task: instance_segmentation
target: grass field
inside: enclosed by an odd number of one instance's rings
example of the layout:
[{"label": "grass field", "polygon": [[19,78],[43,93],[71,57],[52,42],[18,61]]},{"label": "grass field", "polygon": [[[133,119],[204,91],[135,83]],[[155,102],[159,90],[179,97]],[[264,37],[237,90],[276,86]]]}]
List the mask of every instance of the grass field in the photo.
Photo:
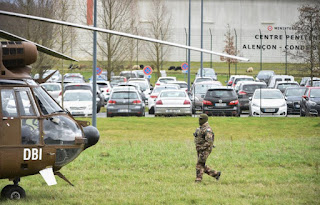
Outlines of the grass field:
[{"label": "grass field", "polygon": [[[101,136],[99,143],[95,146],[85,151],[74,161],[60,171],[76,186],[72,187],[59,178],[57,186],[47,187],[40,175],[23,178],[20,184],[27,191],[27,199],[17,202],[1,200],[0,204],[151,204],[320,204],[320,123],[319,118],[236,118],[210,117],[209,121],[215,133],[215,147],[206,164],[223,172],[219,182],[208,176],[204,176],[203,182],[199,184],[194,183],[196,156],[192,134],[197,126],[197,118],[186,117],[172,118],[147,118],[123,117],[98,119],[98,126]],[[0,180],[0,188],[8,184],[8,180]]]}]

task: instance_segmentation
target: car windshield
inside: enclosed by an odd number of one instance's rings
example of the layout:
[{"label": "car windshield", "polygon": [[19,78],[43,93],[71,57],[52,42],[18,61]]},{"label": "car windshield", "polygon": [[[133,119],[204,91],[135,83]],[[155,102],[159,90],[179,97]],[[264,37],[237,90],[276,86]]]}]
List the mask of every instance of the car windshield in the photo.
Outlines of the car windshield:
[{"label": "car windshield", "polygon": [[320,89],[311,89],[310,94],[310,98],[316,98],[320,97]]},{"label": "car windshield", "polygon": [[212,78],[197,78],[195,82],[198,82],[196,83],[200,82],[209,81],[213,81]]},{"label": "car windshield", "polygon": [[85,92],[86,93],[80,92],[71,92],[73,93],[67,92],[64,97],[64,101],[91,101],[92,97],[91,93]]},{"label": "car windshield", "polygon": [[252,78],[237,78],[234,83],[235,84],[236,84],[241,81],[254,81],[254,79]]},{"label": "car windshield", "polygon": [[114,92],[111,97],[111,99],[138,99],[138,96],[136,92],[128,92],[122,91],[124,92]]},{"label": "car windshield", "polygon": [[255,92],[254,99],[283,99],[283,97],[282,93],[278,90],[256,90]]},{"label": "car windshield", "polygon": [[295,84],[291,83],[293,84],[289,83],[285,83],[287,84],[279,84],[277,88],[281,90],[284,90],[285,88],[294,87],[299,87],[299,85]]},{"label": "car windshield", "polygon": [[205,94],[206,93],[208,89],[213,87],[213,85],[209,85],[211,84],[207,85],[196,85],[195,87],[195,91],[194,89],[195,94]]},{"label": "car windshield", "polygon": [[273,72],[267,71],[262,72],[264,71],[260,71],[257,76],[257,78],[267,78],[273,75]]},{"label": "car windshield", "polygon": [[287,89],[285,95],[286,96],[302,96],[305,92],[306,89],[304,88],[302,89]]},{"label": "car windshield", "polygon": [[266,88],[266,85],[261,85],[255,84],[257,85],[252,85],[248,84],[250,85],[243,85],[243,90],[247,92],[253,93],[256,89],[265,88]]},{"label": "car windshield", "polygon": [[67,86],[65,87],[65,91],[68,90],[91,90],[91,86],[85,85],[70,85],[72,86]]},{"label": "car windshield", "polygon": [[162,92],[160,96],[160,97],[164,98],[165,97],[186,97],[186,93],[184,92],[175,92],[169,91],[171,92],[167,91],[169,92]]},{"label": "car windshield", "polygon": [[61,90],[60,86],[59,85],[51,84],[45,84],[40,86],[44,87],[47,91],[57,91]]},{"label": "car windshield", "polygon": [[143,81],[130,81],[130,83],[135,83],[133,84],[139,85],[141,90],[144,91],[147,89],[147,83]]},{"label": "car windshield", "polygon": [[314,81],[313,83],[313,87],[320,87],[320,81]]},{"label": "car windshield", "polygon": [[101,84],[97,83],[100,89],[103,88],[108,88],[108,84]]},{"label": "car windshield", "polygon": [[206,95],[206,97],[224,98],[232,97],[236,97],[236,95],[234,91],[232,90],[210,90],[212,91],[208,91]]},{"label": "car windshield", "polygon": [[163,78],[158,80],[161,82],[164,83],[175,81],[174,79],[170,78]]},{"label": "car windshield", "polygon": [[181,87],[179,88],[187,88],[189,86],[185,83],[175,83],[177,84]]},{"label": "car windshield", "polygon": [[173,86],[168,86],[164,87],[156,87],[153,91],[153,93],[159,93],[163,90],[168,89],[179,89],[177,87]]}]

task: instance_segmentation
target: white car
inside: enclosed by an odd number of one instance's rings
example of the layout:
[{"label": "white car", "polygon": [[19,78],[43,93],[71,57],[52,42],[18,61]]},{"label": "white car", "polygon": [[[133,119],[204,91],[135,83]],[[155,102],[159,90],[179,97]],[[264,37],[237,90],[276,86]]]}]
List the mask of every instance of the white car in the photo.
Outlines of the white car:
[{"label": "white car", "polygon": [[167,89],[172,89],[179,90],[179,85],[167,84],[166,85],[156,86],[153,90],[153,91],[150,95],[149,99],[148,100],[148,104],[149,114],[154,114],[154,107],[156,99],[161,91]]},{"label": "white car", "polygon": [[286,117],[287,115],[287,104],[285,99],[281,91],[277,89],[269,89],[265,88],[263,89],[256,89],[254,93],[252,99],[250,96],[249,101],[249,116],[259,117],[262,116],[269,116]]},{"label": "white car", "polygon": [[111,93],[112,89],[112,88],[109,81],[97,81],[97,85],[98,85],[101,92],[101,94],[104,100],[105,100],[105,105],[106,103],[106,99],[108,99]]},{"label": "white car", "polygon": [[158,96],[156,100],[155,109],[155,116],[164,115],[192,115],[192,104],[186,92],[182,90],[173,90],[167,89],[169,90],[162,90]]},{"label": "white car", "polygon": [[[43,74],[42,79],[46,78],[48,76],[54,72],[56,72],[45,82],[56,82],[61,81],[62,77],[62,76],[59,71],[60,70],[55,71],[57,70],[46,70]],[[36,75],[35,73],[34,79],[39,79],[39,77],[40,77],[38,73]]]},{"label": "white car", "polygon": [[188,86],[187,82],[183,81],[173,81],[175,82],[170,82],[170,84],[175,84],[179,85],[180,89],[180,90],[187,91],[188,91]]},{"label": "white car", "polygon": [[176,81],[176,77],[159,77],[156,83],[154,84],[157,86],[162,85],[173,82],[174,81]]},{"label": "white car", "polygon": [[64,108],[68,110],[73,116],[80,115],[86,116],[91,115],[92,115],[92,92],[89,90],[69,90],[64,93]]},{"label": "white car", "polygon": [[231,88],[235,88],[236,84],[241,81],[255,81],[253,77],[252,76],[242,75],[236,75],[234,78],[231,86],[233,87]]},{"label": "white car", "polygon": [[61,94],[62,90],[61,84],[59,83],[42,83],[41,85],[52,97],[53,98],[59,103],[60,103],[60,100],[59,95]]}]

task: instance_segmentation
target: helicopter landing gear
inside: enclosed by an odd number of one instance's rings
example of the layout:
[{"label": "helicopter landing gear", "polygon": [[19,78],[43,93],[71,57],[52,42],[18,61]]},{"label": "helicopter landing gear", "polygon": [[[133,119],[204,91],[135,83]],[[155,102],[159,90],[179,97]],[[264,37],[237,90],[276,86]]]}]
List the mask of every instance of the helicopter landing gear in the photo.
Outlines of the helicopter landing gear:
[{"label": "helicopter landing gear", "polygon": [[14,180],[14,184],[12,185],[8,185],[3,188],[1,192],[1,197],[3,197],[12,200],[18,200],[26,197],[26,194],[24,189],[18,185],[18,183],[20,180],[19,178]]}]

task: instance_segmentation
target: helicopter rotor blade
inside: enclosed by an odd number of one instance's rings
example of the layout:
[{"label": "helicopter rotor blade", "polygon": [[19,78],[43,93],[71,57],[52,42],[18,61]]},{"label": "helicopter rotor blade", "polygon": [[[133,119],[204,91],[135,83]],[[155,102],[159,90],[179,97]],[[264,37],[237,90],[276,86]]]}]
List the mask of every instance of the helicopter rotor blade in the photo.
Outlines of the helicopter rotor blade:
[{"label": "helicopter rotor blade", "polygon": [[0,15],[3,15],[17,17],[21,18],[37,20],[38,21],[54,23],[55,24],[68,26],[78,28],[106,33],[125,37],[137,39],[146,41],[156,43],[172,46],[202,52],[216,55],[239,60],[244,61],[249,61],[249,59],[232,55],[230,55],[222,53],[212,51],[184,45],[179,44],[160,40],[147,37],[140,36],[122,32],[94,27],[92,26],[87,26],[73,23],[51,19],[40,17],[22,14],[0,10]]},{"label": "helicopter rotor blade", "polygon": [[63,54],[46,47],[31,41],[16,35],[2,30],[0,30],[0,37],[8,40],[15,41],[23,41],[30,42],[36,45],[38,51],[42,52],[55,57],[66,60],[77,61],[77,62],[79,61],[75,59]]}]

